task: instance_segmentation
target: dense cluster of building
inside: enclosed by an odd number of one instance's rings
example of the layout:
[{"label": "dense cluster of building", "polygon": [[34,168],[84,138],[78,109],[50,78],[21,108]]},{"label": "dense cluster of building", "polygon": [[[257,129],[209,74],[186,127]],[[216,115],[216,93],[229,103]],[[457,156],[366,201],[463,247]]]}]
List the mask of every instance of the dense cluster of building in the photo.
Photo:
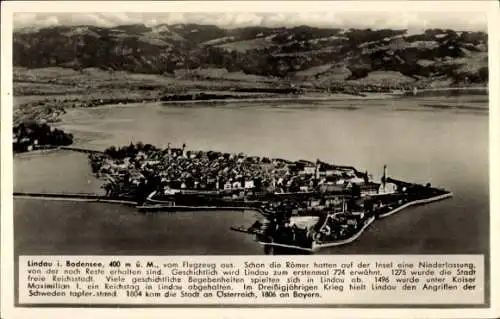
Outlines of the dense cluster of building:
[{"label": "dense cluster of building", "polygon": [[232,206],[256,201],[267,220],[255,222],[250,228],[232,228],[238,231],[255,234],[259,241],[309,248],[316,244],[347,240],[361,231],[376,218],[410,201],[437,195],[441,191],[425,186],[405,183],[388,178],[386,166],[380,183],[374,182],[367,172],[360,172],[353,167],[332,165],[319,160],[312,162],[304,160],[292,161],[210,151],[188,151],[186,147],[159,149],[149,144],[144,145],[140,143],[119,148],[111,147],[104,152],[89,154],[93,172],[107,177],[106,189],[110,197],[123,197],[128,194],[138,197],[137,203],[144,203],[146,198],[155,203],[172,203],[179,205],[178,201],[187,200],[185,205],[196,206],[200,194],[205,207],[207,202],[222,204],[228,199]]},{"label": "dense cluster of building", "polygon": [[106,150],[104,154],[91,154],[90,161],[94,172],[108,177],[107,190],[124,193],[131,188],[147,185],[148,190],[153,191],[186,190],[220,192],[232,192],[239,191],[252,193],[257,192],[291,193],[321,191],[326,192],[342,191],[347,188],[355,188],[361,193],[373,193],[378,191],[380,185],[371,181],[367,173],[362,173],[351,167],[334,166],[320,161],[313,162],[302,160],[292,162],[287,160],[208,151],[188,151],[185,144],[182,148],[174,148],[158,149],[150,145],[139,144],[118,149],[114,148]]}]

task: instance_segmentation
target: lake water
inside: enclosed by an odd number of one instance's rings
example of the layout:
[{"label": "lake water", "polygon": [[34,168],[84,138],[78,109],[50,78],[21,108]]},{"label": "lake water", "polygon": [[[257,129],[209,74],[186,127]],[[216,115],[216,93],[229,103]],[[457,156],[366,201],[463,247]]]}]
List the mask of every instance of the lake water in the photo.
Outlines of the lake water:
[{"label": "lake water", "polygon": [[[383,165],[387,163],[390,177],[421,183],[429,182],[452,191],[455,196],[449,200],[409,209],[374,223],[354,244],[320,251],[324,254],[484,253],[488,251],[489,223],[488,110],[485,98],[452,98],[326,102],[311,104],[246,104],[211,106],[194,105],[168,106],[155,103],[70,110],[58,126],[75,134],[75,146],[98,149],[141,141],[159,146],[187,144],[188,149],[216,150],[290,159],[320,159],[331,163],[351,165],[380,177]],[[15,239],[17,253],[44,254],[172,254],[262,254],[263,250],[251,237],[230,231],[230,225],[251,224],[256,217],[255,213],[223,212],[207,212],[164,214],[144,217],[131,208],[93,203],[80,203],[15,199]],[[99,183],[91,175],[84,155],[65,152],[32,154],[15,157],[15,191],[100,192]]]}]

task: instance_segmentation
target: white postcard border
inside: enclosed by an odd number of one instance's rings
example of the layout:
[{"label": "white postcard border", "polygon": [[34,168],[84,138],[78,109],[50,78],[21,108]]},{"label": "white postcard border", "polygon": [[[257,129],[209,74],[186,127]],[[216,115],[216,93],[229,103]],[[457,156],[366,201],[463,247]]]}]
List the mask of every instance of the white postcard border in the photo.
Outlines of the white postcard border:
[{"label": "white postcard border", "polygon": [[495,273],[500,267],[499,233],[500,225],[500,208],[499,197],[494,194],[494,190],[500,189],[500,173],[498,165],[500,140],[499,94],[500,90],[499,45],[500,16],[497,1],[453,1],[429,2],[413,1],[409,2],[397,1],[378,2],[374,1],[354,2],[320,1],[312,2],[300,1],[286,2],[282,1],[200,2],[120,2],[118,6],[120,11],[156,11],[160,10],[176,12],[201,11],[220,12],[222,7],[224,11],[257,11],[261,12],[290,11],[312,11],[322,9],[343,7],[353,11],[379,10],[398,12],[403,10],[414,9],[434,11],[438,8],[450,11],[471,10],[469,11],[488,10],[488,20],[490,91],[490,261],[491,308],[487,309],[350,309],[341,308],[321,309],[307,308],[307,315],[296,309],[234,309],[230,308],[220,309],[144,309],[124,308],[120,309],[80,308],[76,309],[28,308],[14,308],[13,281],[14,276],[13,259],[12,177],[13,171],[11,140],[12,136],[12,16],[13,12],[96,12],[116,12],[118,2],[55,2],[43,1],[41,2],[2,2],[2,38],[1,81],[2,87],[1,130],[2,134],[1,189],[1,221],[2,233],[1,268],[2,318],[68,318],[85,318],[89,316],[102,316],[108,318],[149,318],[161,316],[175,317],[186,316],[213,318],[240,318],[260,316],[300,318],[304,315],[318,317],[357,317],[361,318],[376,317],[423,317],[478,318],[497,317],[500,313],[498,301],[500,300],[499,281]]}]

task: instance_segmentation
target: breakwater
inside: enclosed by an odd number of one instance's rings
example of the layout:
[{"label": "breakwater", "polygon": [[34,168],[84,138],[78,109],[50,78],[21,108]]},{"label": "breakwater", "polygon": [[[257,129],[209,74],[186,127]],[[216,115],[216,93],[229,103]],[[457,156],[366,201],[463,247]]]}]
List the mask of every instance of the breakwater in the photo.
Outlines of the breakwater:
[{"label": "breakwater", "polygon": [[22,198],[44,200],[55,200],[66,201],[89,202],[94,202],[109,203],[126,205],[135,207],[137,204],[137,202],[118,199],[113,199],[103,196],[93,194],[75,193],[38,193],[18,192],[14,192],[13,195],[14,198]]},{"label": "breakwater", "polygon": [[148,205],[146,206],[137,206],[138,211],[143,213],[150,212],[172,212],[195,211],[239,211],[241,212],[253,210],[259,211],[258,210],[250,207],[236,206],[189,206],[183,205],[161,206]]},{"label": "breakwater", "polygon": [[396,213],[402,210],[411,206],[414,206],[421,205],[437,201],[443,200],[449,198],[453,196],[453,193],[449,192],[448,193],[425,199],[417,200],[409,202],[386,213],[378,215],[380,219],[381,218],[387,217]]},{"label": "breakwater", "polygon": [[448,192],[448,193],[425,199],[412,201],[407,203],[392,210],[386,213],[378,215],[377,217],[370,217],[360,229],[360,230],[347,239],[337,241],[328,243],[317,243],[313,242],[312,250],[315,251],[324,248],[339,246],[348,244],[353,242],[358,239],[365,230],[377,219],[384,218],[390,216],[407,208],[413,206],[421,205],[442,200],[452,197],[454,193]]},{"label": "breakwater", "polygon": [[257,207],[245,206],[235,206],[229,205],[212,206],[202,205],[198,206],[180,205],[147,205],[145,206],[139,205],[134,201],[119,199],[114,199],[100,195],[80,193],[45,193],[23,192],[14,192],[12,197],[17,198],[44,200],[50,200],[84,202],[93,202],[119,204],[138,208],[138,212],[171,212],[194,211],[255,211],[263,213],[263,211]]},{"label": "breakwater", "polygon": [[104,152],[103,151],[88,149],[75,147],[69,146],[48,145],[47,145],[35,145],[32,150],[66,150],[71,151],[88,154],[104,154]]},{"label": "breakwater", "polygon": [[75,147],[65,146],[60,146],[59,149],[66,150],[83,153],[90,154],[104,154],[104,152],[103,151],[88,149]]},{"label": "breakwater", "polygon": [[[243,191],[240,184],[236,193],[229,194],[199,191],[189,188],[184,191],[170,188],[172,193],[159,194],[158,200],[154,200],[151,191],[137,193],[141,196],[132,196],[135,190],[129,176],[123,180],[130,185],[123,197],[108,192],[106,197],[93,194],[60,194],[16,193],[15,197],[34,198],[49,200],[57,200],[114,203],[130,205],[142,212],[225,211],[229,210],[234,212],[256,210],[249,205],[248,199],[255,198],[251,205],[258,207],[260,202],[269,223],[278,225],[275,234],[263,234],[258,241],[284,248],[292,247],[317,249],[354,243],[377,217],[386,217],[412,205],[422,204],[449,197],[451,193],[427,186],[413,184],[388,178],[383,178],[381,183],[391,182],[395,185],[394,192],[387,193],[385,186],[383,193],[373,194],[373,191],[381,192],[377,183],[370,183],[358,176],[358,172],[354,167],[331,165],[318,160],[315,162],[303,161],[291,162],[277,159],[268,161],[270,166],[278,164],[289,165],[293,163],[305,165],[309,170],[299,167],[294,167],[301,175],[326,174],[340,175],[352,179],[352,194],[340,194],[332,195],[328,191],[308,192],[304,194],[291,192],[289,200],[276,195],[268,203],[252,191]],[[319,231],[328,238],[321,239],[308,231],[312,225],[305,225],[300,222],[288,222],[289,216],[302,216],[306,212],[318,214],[337,211],[340,206],[344,207],[343,214],[337,219],[333,219],[326,232]],[[196,153],[190,154],[182,148],[183,154],[179,159],[180,162],[187,162],[203,154]],[[372,187],[367,191],[374,196],[367,197],[354,189],[355,183]],[[162,151],[155,149],[138,157],[139,160],[155,163],[153,159],[146,156]],[[95,154],[95,150],[67,147],[66,150]],[[259,219],[248,229],[248,233],[258,232]],[[162,170],[153,171],[151,177],[161,176]],[[138,165],[123,167],[126,175],[128,169],[132,169]],[[164,159],[173,148],[161,153]],[[145,199],[156,203],[142,205]],[[215,158],[224,158],[223,154],[216,154]],[[305,196],[302,201],[297,200],[301,195]],[[247,158],[241,155],[241,162]],[[342,197],[341,206],[338,196]],[[346,195],[346,203],[342,195]],[[164,170],[169,167],[167,162]],[[239,216],[233,213],[230,215]],[[133,201],[125,200],[129,198]]]}]

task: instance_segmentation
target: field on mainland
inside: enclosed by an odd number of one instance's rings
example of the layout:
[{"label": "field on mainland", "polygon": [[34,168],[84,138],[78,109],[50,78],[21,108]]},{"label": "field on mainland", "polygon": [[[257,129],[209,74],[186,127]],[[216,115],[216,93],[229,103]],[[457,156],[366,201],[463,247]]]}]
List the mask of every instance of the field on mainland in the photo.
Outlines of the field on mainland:
[{"label": "field on mainland", "polygon": [[[364,79],[334,84],[341,89],[332,93],[328,88],[323,77],[317,77],[318,81],[314,83],[303,81],[299,78],[287,79],[246,74],[242,72],[229,72],[225,69],[211,68],[188,70],[179,70],[172,74],[161,75],[134,73],[123,71],[108,71],[96,68],[89,68],[78,70],[68,68],[54,67],[32,69],[15,67],[13,71],[14,97],[13,119],[15,124],[25,121],[36,120],[44,120],[48,122],[57,122],[62,114],[69,108],[92,107],[102,105],[151,102],[156,101],[167,95],[178,95],[206,93],[226,95],[247,101],[267,101],[275,99],[282,101],[301,99],[306,100],[316,100],[369,99],[392,98],[388,88],[412,86],[407,77],[392,71],[375,71]],[[292,85],[301,89],[300,95],[281,94],[269,92],[236,92],[242,89],[257,89],[290,88]],[[356,94],[370,87],[380,88],[382,92]],[[434,83],[433,87],[445,88],[451,83]],[[228,99],[229,103],[235,99]]]},{"label": "field on mainland", "polygon": [[[246,75],[240,72],[230,73],[215,69],[207,69],[188,72],[178,72],[174,75],[162,75],[131,73],[124,71],[107,71],[95,68],[88,68],[78,71],[68,68],[54,67],[35,69],[20,68],[16,67],[13,71],[14,93],[14,122],[44,119],[48,121],[57,121],[58,117],[66,108],[83,107],[90,107],[99,105],[137,102],[156,101],[166,94],[182,94],[198,92],[225,92],[238,88],[259,88],[274,87],[281,84],[281,80],[252,75]],[[230,92],[234,95],[247,95],[253,97],[262,97],[264,94],[255,94]]]}]

